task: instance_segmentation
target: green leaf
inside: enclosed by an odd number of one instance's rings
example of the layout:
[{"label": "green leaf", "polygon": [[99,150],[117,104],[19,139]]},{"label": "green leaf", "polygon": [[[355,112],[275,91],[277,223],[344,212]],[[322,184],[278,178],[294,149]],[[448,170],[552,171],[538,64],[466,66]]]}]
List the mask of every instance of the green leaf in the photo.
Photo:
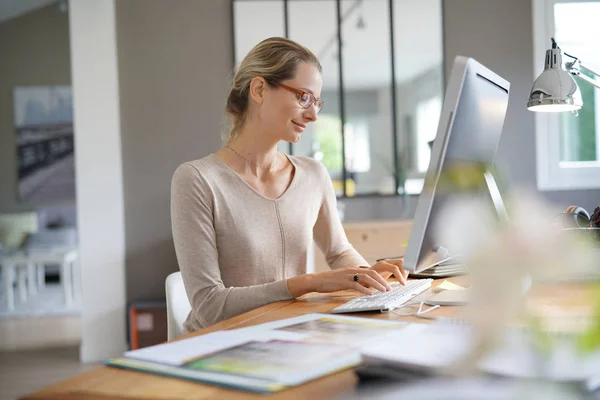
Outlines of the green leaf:
[{"label": "green leaf", "polygon": [[535,340],[535,344],[539,351],[543,354],[549,355],[552,351],[552,339],[551,335],[548,335],[543,328],[542,324],[539,318],[532,317],[529,324],[531,331],[534,335]]}]

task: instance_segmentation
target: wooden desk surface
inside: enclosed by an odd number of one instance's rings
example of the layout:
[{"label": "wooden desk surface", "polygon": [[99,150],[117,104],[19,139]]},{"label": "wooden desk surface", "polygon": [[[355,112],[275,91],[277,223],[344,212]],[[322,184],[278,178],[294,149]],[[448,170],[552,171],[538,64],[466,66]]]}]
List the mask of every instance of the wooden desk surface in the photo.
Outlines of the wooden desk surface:
[{"label": "wooden desk surface", "polygon": [[[23,398],[26,399],[122,399],[175,398],[198,399],[221,398],[232,399],[265,398],[265,395],[255,394],[150,374],[108,367],[101,367]],[[356,296],[356,292],[346,291],[329,294],[310,294],[300,299],[273,303],[222,322],[201,331],[188,335],[188,337],[219,330],[239,328],[316,312],[324,313]],[[287,399],[308,398],[313,399],[330,398],[352,392],[357,382],[353,369],[349,369],[275,394],[268,395],[268,399]],[[586,292],[581,285],[567,289],[562,285],[548,285],[535,293],[536,303],[555,307],[558,303],[581,310],[582,305],[588,304]],[[355,314],[371,318],[420,322],[426,322],[426,320],[414,317],[402,317],[393,313],[372,313]],[[446,306],[432,312],[431,316],[455,316],[459,307]],[[448,279],[457,284],[467,285],[467,278],[462,277]],[[433,287],[438,285],[444,280],[435,280]]]}]

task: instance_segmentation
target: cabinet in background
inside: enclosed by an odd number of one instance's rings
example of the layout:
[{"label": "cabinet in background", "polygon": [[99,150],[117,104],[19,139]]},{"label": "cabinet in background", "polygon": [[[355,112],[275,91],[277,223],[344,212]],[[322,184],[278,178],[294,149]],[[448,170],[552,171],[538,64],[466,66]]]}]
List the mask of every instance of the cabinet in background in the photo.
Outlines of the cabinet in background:
[{"label": "cabinet in background", "polygon": [[[393,221],[367,221],[345,222],[343,226],[349,241],[353,246],[371,265],[375,263],[376,259],[388,257],[400,256],[404,254],[412,225],[412,220],[397,220]],[[321,272],[329,270],[324,256],[315,244],[315,272]]]}]

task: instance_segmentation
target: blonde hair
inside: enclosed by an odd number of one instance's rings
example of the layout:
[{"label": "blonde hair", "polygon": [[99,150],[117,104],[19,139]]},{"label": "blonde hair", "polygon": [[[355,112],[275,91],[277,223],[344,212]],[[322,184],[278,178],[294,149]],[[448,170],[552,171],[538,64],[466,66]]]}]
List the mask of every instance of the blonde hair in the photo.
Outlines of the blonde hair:
[{"label": "blonde hair", "polygon": [[262,41],[252,48],[243,60],[234,76],[226,105],[226,112],[231,118],[231,128],[224,139],[227,143],[238,137],[247,117],[250,84],[252,79],[258,76],[263,77],[268,84],[274,85],[294,77],[298,65],[304,62],[313,65],[322,73],[322,67],[316,56],[307,48],[293,41],[278,37],[272,37]]}]

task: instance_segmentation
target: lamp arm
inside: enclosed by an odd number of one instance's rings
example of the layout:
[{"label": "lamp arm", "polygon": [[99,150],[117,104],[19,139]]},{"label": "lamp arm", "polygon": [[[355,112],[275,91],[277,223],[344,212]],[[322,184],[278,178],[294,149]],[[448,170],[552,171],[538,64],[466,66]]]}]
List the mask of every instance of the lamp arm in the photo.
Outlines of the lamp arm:
[{"label": "lamp arm", "polygon": [[580,61],[580,67],[586,70],[596,76],[600,77],[600,72],[597,71],[591,67],[587,64]]},{"label": "lamp arm", "polygon": [[[600,89],[600,80],[594,79],[596,78],[591,78],[585,75],[580,73],[580,69],[583,69],[589,72],[595,76],[600,77],[600,73],[588,65],[582,62],[579,59],[575,58],[575,61],[566,63],[566,68],[569,73],[587,82]],[[569,55],[565,53],[567,55],[574,58],[574,57]]]},{"label": "lamp arm", "polygon": [[594,79],[582,74],[577,74],[576,76],[580,79],[581,79],[589,83],[599,89],[600,89],[600,83],[598,80]]}]

